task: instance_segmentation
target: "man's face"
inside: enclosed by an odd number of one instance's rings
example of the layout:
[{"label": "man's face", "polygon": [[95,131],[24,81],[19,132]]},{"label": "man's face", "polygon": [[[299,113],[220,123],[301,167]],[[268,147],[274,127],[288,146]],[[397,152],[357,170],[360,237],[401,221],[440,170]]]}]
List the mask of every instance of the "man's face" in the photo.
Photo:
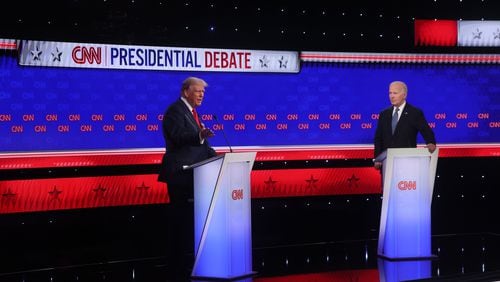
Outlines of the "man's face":
[{"label": "man's face", "polygon": [[205,91],[205,87],[201,84],[195,84],[190,86],[187,90],[184,90],[184,96],[190,105],[194,108],[201,106]]},{"label": "man's face", "polygon": [[402,85],[396,83],[391,85],[390,84],[389,92],[389,96],[391,104],[396,107],[401,106],[405,100],[407,95],[404,91],[404,89]]}]

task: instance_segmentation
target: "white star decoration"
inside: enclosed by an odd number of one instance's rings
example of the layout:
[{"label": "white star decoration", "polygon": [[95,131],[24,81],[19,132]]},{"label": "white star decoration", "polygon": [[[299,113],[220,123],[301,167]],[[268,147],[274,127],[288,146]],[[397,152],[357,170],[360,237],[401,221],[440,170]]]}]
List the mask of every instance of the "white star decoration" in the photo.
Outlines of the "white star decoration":
[{"label": "white star decoration", "polygon": [[499,39],[500,41],[500,28],[496,28],[498,29],[494,32],[493,33],[494,39]]},{"label": "white star decoration", "polygon": [[477,28],[475,33],[474,31],[472,32],[473,38],[474,39],[481,39],[482,32],[478,29],[480,28]]},{"label": "white star decoration", "polygon": [[52,54],[52,60],[53,62],[57,61],[61,62],[61,58],[62,52],[58,50],[57,46],[55,52],[50,53]]},{"label": "white star decoration", "polygon": [[264,55],[260,60],[259,58],[259,61],[262,69],[263,68],[268,68],[269,59]]},{"label": "white star decoration", "polygon": [[288,59],[287,61],[284,57],[285,56],[280,56],[282,57],[278,60],[279,62],[280,69],[283,68],[287,68]]},{"label": "white star decoration", "polygon": [[31,53],[33,57],[32,60],[35,61],[41,61],[40,57],[42,53],[41,49],[40,51],[38,45],[35,49],[36,50],[31,50]]}]

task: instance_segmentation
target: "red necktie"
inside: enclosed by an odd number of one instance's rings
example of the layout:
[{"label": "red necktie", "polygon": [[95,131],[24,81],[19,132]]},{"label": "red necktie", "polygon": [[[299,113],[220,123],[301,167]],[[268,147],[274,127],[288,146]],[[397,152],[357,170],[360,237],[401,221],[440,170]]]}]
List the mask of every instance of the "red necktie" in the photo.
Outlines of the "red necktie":
[{"label": "red necktie", "polygon": [[201,124],[197,113],[195,109],[193,108],[192,112],[195,120],[199,127],[200,128],[201,128]]}]

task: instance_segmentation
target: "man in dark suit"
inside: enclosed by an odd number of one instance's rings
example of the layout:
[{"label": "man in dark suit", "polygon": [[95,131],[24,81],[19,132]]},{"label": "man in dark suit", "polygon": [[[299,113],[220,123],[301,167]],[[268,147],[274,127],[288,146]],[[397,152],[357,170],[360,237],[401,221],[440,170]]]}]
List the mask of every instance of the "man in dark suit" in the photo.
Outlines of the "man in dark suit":
[{"label": "man in dark suit", "polygon": [[166,146],[166,151],[163,157],[158,181],[166,182],[170,200],[168,214],[168,256],[169,266],[179,277],[186,278],[189,274],[193,259],[194,222],[193,213],[193,171],[182,169],[186,165],[190,165],[217,155],[214,149],[209,145],[208,138],[214,136],[213,132],[201,123],[196,110],[202,103],[205,93],[205,89],[208,85],[204,80],[194,77],[189,77],[183,81],[180,93],[180,98],[171,104],[167,109],[163,117],[162,128]]},{"label": "man in dark suit", "polygon": [[[393,81],[389,87],[389,98],[392,106],[382,111],[379,115],[374,141],[375,148],[374,152],[375,158],[381,153],[390,148],[415,148],[417,144],[417,133],[420,133],[426,142],[429,152],[434,152],[436,148],[436,142],[434,134],[432,130],[429,126],[422,111],[406,102],[407,94],[407,87],[405,83],[400,81]],[[374,167],[380,170],[382,163],[380,162],[375,162]]]}]

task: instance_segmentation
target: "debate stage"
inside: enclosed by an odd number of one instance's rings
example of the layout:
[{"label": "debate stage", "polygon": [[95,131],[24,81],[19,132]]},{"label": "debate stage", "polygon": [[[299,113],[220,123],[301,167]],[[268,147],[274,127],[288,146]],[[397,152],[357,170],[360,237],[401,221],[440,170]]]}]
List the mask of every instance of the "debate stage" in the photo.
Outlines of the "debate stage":
[{"label": "debate stage", "polygon": [[[131,152],[105,156],[79,154],[55,157],[17,154],[17,159],[4,158],[1,179],[1,231],[0,281],[167,281],[172,270],[167,263],[165,220],[168,200],[164,187],[157,187],[155,181],[158,153]],[[248,279],[255,281],[397,281],[399,263],[381,261],[377,255],[377,244],[382,198],[380,182],[369,158],[370,149],[265,151],[258,153],[252,172],[252,265],[256,274]],[[406,280],[473,281],[491,281],[500,278],[500,225],[497,216],[497,204],[500,194],[497,183],[499,166],[498,147],[484,148],[448,148],[444,145],[440,152],[432,205],[432,253],[437,257],[431,260],[402,263],[402,269],[420,270],[417,274],[404,270]]]},{"label": "debate stage", "polygon": [[[500,235],[489,233],[435,235],[432,239],[432,250],[438,257],[432,260],[410,261],[385,261],[377,256],[377,239],[367,239],[287,244],[253,247],[253,267],[256,275],[235,281],[273,282],[282,281],[449,281],[494,281],[500,279]],[[161,250],[164,243],[158,234],[153,234],[154,227],[146,228],[145,232],[140,232],[129,224],[129,234],[117,234],[121,232],[127,232],[126,228],[114,232],[112,226],[106,227],[98,224],[91,230],[86,230],[77,225],[75,230],[69,234],[55,227],[51,230],[11,237],[2,234],[2,248],[0,281],[32,282],[39,281],[93,282],[102,281],[138,281],[147,282],[170,281],[171,273],[177,271],[166,264],[167,258]],[[142,217],[152,215],[144,212],[136,214],[142,226],[147,220]],[[75,220],[69,216],[59,215],[51,218],[57,218],[60,224],[67,220]],[[40,216],[25,225],[33,225],[35,221],[52,217]],[[112,217],[117,215],[101,211],[104,216]],[[115,226],[125,225],[124,221],[118,221]],[[293,240],[289,238],[283,238],[285,242]],[[325,227],[326,231],[333,227]],[[49,232],[51,237],[45,237]]]}]

